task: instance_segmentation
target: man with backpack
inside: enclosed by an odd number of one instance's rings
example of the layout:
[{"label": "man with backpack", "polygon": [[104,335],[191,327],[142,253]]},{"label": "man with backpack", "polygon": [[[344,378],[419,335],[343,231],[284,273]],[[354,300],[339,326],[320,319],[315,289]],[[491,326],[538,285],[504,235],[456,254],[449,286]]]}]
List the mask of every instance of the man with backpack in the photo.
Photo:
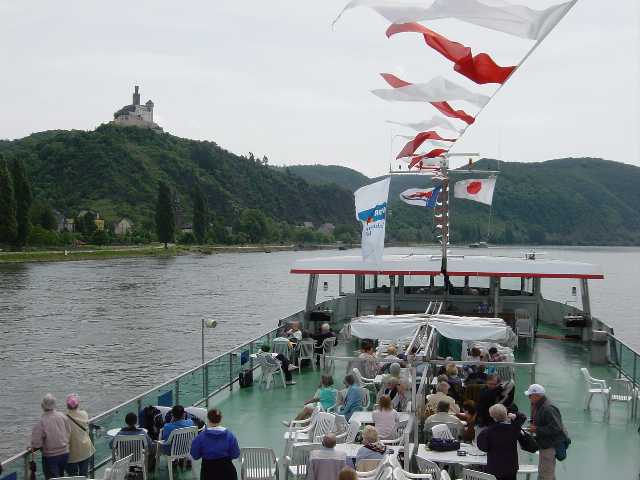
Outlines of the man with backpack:
[{"label": "man with backpack", "polygon": [[538,384],[532,384],[524,393],[530,399],[532,413],[529,431],[535,434],[539,449],[538,480],[555,480],[555,473],[556,459],[563,461],[566,457],[566,451],[570,442],[563,425],[559,409],[550,402],[546,396],[544,387]]}]

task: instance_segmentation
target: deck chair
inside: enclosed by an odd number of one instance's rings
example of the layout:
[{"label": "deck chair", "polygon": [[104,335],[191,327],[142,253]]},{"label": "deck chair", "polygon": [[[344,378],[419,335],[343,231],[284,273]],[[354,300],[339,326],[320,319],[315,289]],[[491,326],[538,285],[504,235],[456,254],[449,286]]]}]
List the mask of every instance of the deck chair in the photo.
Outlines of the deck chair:
[{"label": "deck chair", "polygon": [[632,404],[634,397],[634,390],[633,385],[628,379],[620,378],[612,381],[610,389],[608,415],[610,411],[611,404],[615,402],[625,403],[627,408],[627,415],[630,415],[632,410]]},{"label": "deck chair", "polygon": [[361,422],[353,419],[349,421],[348,427],[343,433],[336,435],[336,439],[337,443],[353,443],[361,427]]},{"label": "deck chair", "polygon": [[406,480],[423,479],[434,480],[434,477],[428,474],[419,473],[419,474],[412,473],[405,470],[400,467],[396,467],[393,471],[393,476],[394,480]]},{"label": "deck chair", "polygon": [[377,469],[383,459],[364,459],[359,461],[356,465],[356,472],[371,472]]},{"label": "deck chair", "polygon": [[515,329],[518,340],[518,342],[520,338],[525,338],[529,344],[529,348],[533,346],[535,334],[532,320],[528,311],[523,309],[516,309],[514,313],[515,315]]},{"label": "deck chair", "polygon": [[432,480],[441,480],[441,470],[439,466],[434,462],[415,456],[419,470],[421,474],[429,474],[432,476]]},{"label": "deck chair", "polygon": [[334,368],[334,360],[325,358],[328,356],[332,356],[334,352],[336,340],[335,336],[325,339],[322,344],[322,353],[315,353],[315,355],[320,357],[321,366],[324,371],[328,371]]},{"label": "deck chair", "polygon": [[380,480],[389,478],[389,475],[393,470],[389,460],[389,456],[385,455],[382,459],[378,460],[374,460],[379,463],[373,470],[365,471],[358,471],[356,472],[358,479],[363,480]]},{"label": "deck chair", "polygon": [[463,475],[462,480],[496,480],[496,477],[494,475],[473,470],[467,469],[466,468],[461,471]]},{"label": "deck chair", "polygon": [[267,359],[261,355],[257,355],[257,362],[261,369],[260,385],[264,384],[266,389],[270,388],[273,381],[273,377],[279,375],[282,381],[283,387],[286,388],[286,383],[283,370],[282,371],[280,362],[276,360],[277,363],[268,363]]},{"label": "deck chair", "polygon": [[129,470],[130,463],[133,456],[132,454],[120,459],[121,460],[114,461],[111,467],[107,468],[104,475],[103,480],[125,480],[126,477]]},{"label": "deck chair", "polygon": [[314,443],[321,443],[323,436],[328,433],[334,432],[335,428],[335,421],[336,415],[324,412],[320,412],[318,415],[312,437],[311,438]]},{"label": "deck chair", "polygon": [[369,386],[375,386],[375,379],[373,378],[369,378],[363,377],[359,369],[360,368],[355,367],[351,370],[359,385],[360,385],[364,387]]},{"label": "deck chair", "polygon": [[147,468],[146,464],[147,448],[147,438],[143,435],[116,435],[113,441],[113,445],[112,452],[114,463],[125,458],[129,458],[128,465],[140,467],[143,473],[143,479],[147,480]]},{"label": "deck chair", "polygon": [[240,460],[241,464],[241,480],[279,480],[278,459],[272,449],[268,448],[241,448]]},{"label": "deck chair", "polygon": [[311,451],[323,448],[321,444],[311,443],[297,443],[292,445],[291,456],[284,456],[284,463],[287,469],[285,473],[285,480],[292,478],[296,480],[301,479],[306,479],[307,471],[307,466],[309,462],[309,456]]},{"label": "deck chair", "polygon": [[538,465],[528,464],[523,465],[521,464],[517,473],[525,475],[526,480],[531,480],[531,475],[536,474],[537,476],[538,470]]},{"label": "deck chair", "polygon": [[[173,470],[172,465],[174,460],[185,459],[191,459],[190,453],[191,445],[198,432],[196,427],[187,427],[183,428],[178,428],[172,431],[166,441],[158,441],[158,447],[156,450],[156,466],[159,466],[160,455],[167,456],[167,463],[169,476],[169,480],[173,480]],[[162,446],[170,446],[170,452],[167,454],[163,452]],[[195,480],[196,476],[195,469],[191,469],[192,478]]]},{"label": "deck chair", "polygon": [[605,412],[608,411],[609,403],[609,397],[610,389],[608,388],[605,380],[593,378],[590,374],[587,368],[582,368],[580,369],[584,377],[586,390],[584,410],[589,410],[591,401],[594,395],[600,395],[603,399]]},{"label": "deck chair", "polygon": [[301,364],[302,360],[310,360],[313,369],[315,370],[314,353],[315,344],[315,340],[311,339],[305,339],[300,342],[298,348],[297,364],[299,369],[301,368]]},{"label": "deck chair", "polygon": [[285,358],[289,359],[290,357],[289,340],[285,338],[277,338],[272,341],[273,347],[273,352],[275,353],[282,354]]}]

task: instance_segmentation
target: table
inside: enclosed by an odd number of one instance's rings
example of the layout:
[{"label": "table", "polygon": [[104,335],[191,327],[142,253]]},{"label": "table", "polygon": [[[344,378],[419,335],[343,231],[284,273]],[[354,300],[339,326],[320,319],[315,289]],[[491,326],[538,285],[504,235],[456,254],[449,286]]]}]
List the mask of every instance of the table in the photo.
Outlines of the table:
[{"label": "table", "polygon": [[[255,359],[257,358],[257,354],[255,353],[251,354],[250,353],[250,358]],[[275,358],[278,354],[279,353],[270,352],[271,356]]]},{"label": "table", "polygon": [[440,452],[428,450],[424,444],[419,444],[416,456],[439,464],[458,464],[463,466],[478,465],[487,465],[487,458],[486,453],[482,452],[472,445],[465,443],[461,443],[460,450],[463,450],[467,452],[467,456],[458,456],[456,451]]},{"label": "table", "polygon": [[[347,458],[347,462],[354,464],[355,460],[358,451],[362,446],[362,444],[350,443],[342,443],[335,446],[336,451],[344,452]],[[396,456],[399,446],[388,446],[387,451],[390,456]]]},{"label": "table", "polygon": [[[373,412],[369,411],[356,411],[351,415],[351,420],[356,420],[363,424],[374,424],[372,417]],[[398,412],[399,418],[399,424],[407,423],[410,417],[410,413],[404,412]]]},{"label": "table", "polygon": [[[387,374],[379,374],[374,377],[374,383],[378,384],[382,383],[385,377],[390,377],[390,374],[386,373]],[[402,368],[401,371],[401,379],[405,379],[410,382],[411,380],[409,373],[407,368]]]},{"label": "table", "polygon": [[[114,437],[117,436],[121,429],[122,428],[115,428],[108,430],[106,433],[106,435],[110,437]],[[142,428],[141,429],[146,433],[148,433],[146,429]]]}]

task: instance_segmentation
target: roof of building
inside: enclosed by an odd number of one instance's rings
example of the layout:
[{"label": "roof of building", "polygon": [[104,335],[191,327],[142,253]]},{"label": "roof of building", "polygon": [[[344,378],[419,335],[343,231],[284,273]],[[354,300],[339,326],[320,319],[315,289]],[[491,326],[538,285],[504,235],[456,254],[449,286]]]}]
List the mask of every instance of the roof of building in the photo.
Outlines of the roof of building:
[{"label": "roof of building", "polygon": [[[448,276],[504,277],[604,279],[604,273],[599,266],[587,263],[542,259],[536,259],[490,256],[448,256]],[[291,273],[300,274],[374,274],[397,275],[441,275],[441,257],[437,255],[394,255],[385,255],[381,263],[365,263],[360,256],[337,256],[302,259],[297,260],[291,269]]]}]

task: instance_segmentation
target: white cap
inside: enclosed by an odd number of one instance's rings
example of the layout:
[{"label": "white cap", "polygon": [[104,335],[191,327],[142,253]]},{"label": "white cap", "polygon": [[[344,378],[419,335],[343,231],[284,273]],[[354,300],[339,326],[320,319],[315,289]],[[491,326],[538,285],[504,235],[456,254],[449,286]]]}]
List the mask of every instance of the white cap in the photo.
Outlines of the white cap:
[{"label": "white cap", "polygon": [[544,387],[538,384],[533,384],[529,386],[529,388],[523,393],[527,396],[529,396],[533,394],[544,395],[545,395],[545,391]]}]

